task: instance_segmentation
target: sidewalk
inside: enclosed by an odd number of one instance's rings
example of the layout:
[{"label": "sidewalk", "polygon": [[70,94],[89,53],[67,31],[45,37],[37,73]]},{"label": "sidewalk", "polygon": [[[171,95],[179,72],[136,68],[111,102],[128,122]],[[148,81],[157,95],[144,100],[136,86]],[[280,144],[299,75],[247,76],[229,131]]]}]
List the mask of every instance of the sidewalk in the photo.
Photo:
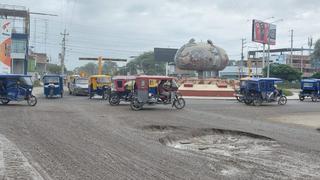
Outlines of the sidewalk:
[{"label": "sidewalk", "polygon": [[[186,99],[192,99],[207,100],[236,100],[236,98],[234,97],[213,97],[197,96],[182,96]],[[298,100],[299,98],[299,93],[293,93],[293,95],[291,96],[287,96],[287,99],[290,100]]]},{"label": "sidewalk", "polygon": [[0,134],[0,179],[26,179],[39,180],[43,180],[42,176],[40,174],[30,163],[27,159],[17,147],[17,146],[10,141],[4,136]]}]

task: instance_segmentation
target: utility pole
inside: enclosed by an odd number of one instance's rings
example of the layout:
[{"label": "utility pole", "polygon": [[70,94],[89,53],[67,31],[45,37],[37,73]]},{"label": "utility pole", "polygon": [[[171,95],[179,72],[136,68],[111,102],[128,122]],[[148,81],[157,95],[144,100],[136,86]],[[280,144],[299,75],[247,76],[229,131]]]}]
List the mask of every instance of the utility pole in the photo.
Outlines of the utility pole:
[{"label": "utility pole", "polygon": [[62,45],[61,43],[62,47],[62,50],[60,58],[61,60],[61,75],[64,75],[64,69],[65,65],[64,63],[65,59],[66,45],[66,36],[67,36],[70,34],[66,32],[66,29],[64,29],[64,33],[61,33],[62,37],[63,35],[62,41]]},{"label": "utility pole", "polygon": [[271,77],[270,76],[270,28],[271,24],[269,25],[268,36],[268,53],[267,68],[267,78]]},{"label": "utility pole", "polygon": [[240,74],[240,79],[243,75],[243,71],[244,61],[244,55],[243,51],[245,47],[246,41],[246,39],[244,38],[241,39],[241,45],[242,43],[241,48],[241,60],[240,67],[241,65]]},{"label": "utility pole", "polygon": [[311,49],[313,45],[313,38],[312,37],[308,37],[308,41],[309,51],[309,55],[311,55],[312,51]]},{"label": "utility pole", "polygon": [[301,69],[301,73],[303,73],[303,45],[301,48],[301,65],[300,63]]},{"label": "utility pole", "polygon": [[262,64],[262,70],[265,66],[265,42],[263,45],[263,51]]},{"label": "utility pole", "polygon": [[290,64],[292,67],[293,63],[292,65],[293,61],[293,56],[292,58],[293,54],[293,29],[291,29],[290,33],[291,31],[291,46],[290,59]]}]

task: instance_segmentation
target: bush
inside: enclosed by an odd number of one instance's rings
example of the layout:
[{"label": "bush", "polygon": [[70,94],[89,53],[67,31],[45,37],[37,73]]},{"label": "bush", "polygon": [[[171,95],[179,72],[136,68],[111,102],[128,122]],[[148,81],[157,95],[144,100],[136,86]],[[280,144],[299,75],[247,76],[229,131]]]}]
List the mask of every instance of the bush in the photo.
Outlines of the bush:
[{"label": "bush", "polygon": [[[301,78],[302,73],[299,71],[295,69],[288,65],[282,64],[271,64],[270,67],[270,77],[274,77],[289,81],[300,80]],[[263,73],[265,77],[267,73],[267,68],[266,66],[263,70]]]},{"label": "bush", "polygon": [[313,78],[320,79],[320,72],[317,72],[315,73],[311,76]]},{"label": "bush", "polygon": [[36,87],[40,87],[41,85],[41,84],[40,80],[37,80],[33,81],[33,86]]},{"label": "bush", "polygon": [[294,94],[292,92],[286,89],[282,89],[283,94],[286,96],[292,96]]},{"label": "bush", "polygon": [[281,83],[277,84],[279,88],[284,89],[300,89],[300,82],[298,81],[288,82],[290,81],[284,81]]}]

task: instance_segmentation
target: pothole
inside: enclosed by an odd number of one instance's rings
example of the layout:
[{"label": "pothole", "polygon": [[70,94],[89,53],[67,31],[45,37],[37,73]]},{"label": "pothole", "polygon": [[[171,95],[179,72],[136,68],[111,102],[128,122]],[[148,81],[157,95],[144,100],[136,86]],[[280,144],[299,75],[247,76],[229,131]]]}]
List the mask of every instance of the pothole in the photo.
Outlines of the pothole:
[{"label": "pothole", "polygon": [[311,179],[320,177],[320,162],[316,159],[320,158],[319,154],[315,153],[306,153],[290,149],[274,140],[270,138],[254,134],[236,131],[213,129],[202,129],[190,133],[187,137],[176,136],[171,134],[159,139],[162,144],[180,150],[177,152],[188,154],[192,153],[195,156],[205,157],[209,162],[205,165],[207,168],[201,167],[201,171],[205,171],[202,169],[209,169],[213,173],[219,176],[228,178],[247,179],[298,179],[303,178]]}]

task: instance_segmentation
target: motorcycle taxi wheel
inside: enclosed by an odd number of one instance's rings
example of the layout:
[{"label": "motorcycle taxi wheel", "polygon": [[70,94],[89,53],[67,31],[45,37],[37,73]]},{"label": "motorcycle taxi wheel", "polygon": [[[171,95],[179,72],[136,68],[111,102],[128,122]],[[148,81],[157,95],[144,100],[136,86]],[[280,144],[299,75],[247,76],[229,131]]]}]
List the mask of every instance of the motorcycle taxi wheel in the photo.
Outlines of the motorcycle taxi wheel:
[{"label": "motorcycle taxi wheel", "polygon": [[37,103],[37,98],[33,95],[31,95],[27,100],[27,102],[29,106],[35,106]]},{"label": "motorcycle taxi wheel", "polygon": [[138,101],[136,98],[132,100],[130,104],[131,109],[135,111],[138,111],[142,109],[143,108],[143,104],[138,102]]},{"label": "motorcycle taxi wheel", "polygon": [[9,103],[11,101],[7,99],[2,99],[1,102],[4,106],[5,105]]},{"label": "motorcycle taxi wheel", "polygon": [[280,96],[278,102],[279,105],[285,105],[287,102],[287,98],[284,96]]},{"label": "motorcycle taxi wheel", "polygon": [[179,97],[175,100],[174,100],[173,104],[176,109],[183,109],[184,108],[186,103],[185,104],[185,100],[181,97]]},{"label": "motorcycle taxi wheel", "polygon": [[299,96],[299,100],[302,101],[304,101],[305,97],[303,96]]},{"label": "motorcycle taxi wheel", "polygon": [[118,105],[119,105],[120,101],[120,97],[118,95],[114,94],[110,96],[109,100],[109,104],[113,106]]},{"label": "motorcycle taxi wheel", "polygon": [[255,98],[252,102],[253,105],[256,106],[261,106],[262,102],[262,99],[260,98]]}]

